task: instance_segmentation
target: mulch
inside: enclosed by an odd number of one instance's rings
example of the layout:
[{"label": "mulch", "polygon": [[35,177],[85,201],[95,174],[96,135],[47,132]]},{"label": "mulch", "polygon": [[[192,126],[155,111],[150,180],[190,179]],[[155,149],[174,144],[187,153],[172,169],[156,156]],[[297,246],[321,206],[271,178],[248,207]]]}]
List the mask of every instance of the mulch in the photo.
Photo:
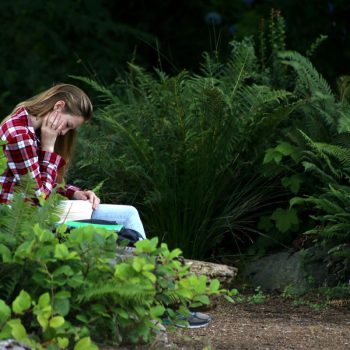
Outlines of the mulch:
[{"label": "mulch", "polygon": [[[168,338],[173,344],[173,349],[192,350],[216,350],[237,349],[241,350],[264,349],[274,349],[278,350],[291,349],[330,349],[335,350],[350,349],[350,301],[340,301],[324,309],[325,304],[314,303],[310,306],[304,305],[295,305],[292,300],[277,296],[273,296],[262,304],[240,303],[232,304],[224,300],[220,300],[215,308],[207,312],[213,317],[213,322],[207,327],[199,329],[178,329],[168,334]],[[318,306],[320,306],[320,310],[315,310]]]}]

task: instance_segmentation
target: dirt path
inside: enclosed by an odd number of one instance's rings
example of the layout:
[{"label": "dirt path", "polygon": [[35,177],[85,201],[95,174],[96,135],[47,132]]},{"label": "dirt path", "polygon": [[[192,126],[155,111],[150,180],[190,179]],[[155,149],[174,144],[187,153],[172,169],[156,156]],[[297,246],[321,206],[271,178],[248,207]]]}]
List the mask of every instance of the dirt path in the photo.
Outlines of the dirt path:
[{"label": "dirt path", "polygon": [[322,349],[341,350],[350,349],[350,305],[348,304],[337,307],[330,307],[326,309],[314,310],[307,306],[294,306],[291,301],[278,297],[274,297],[260,305],[248,304],[231,304],[225,301],[220,302],[217,307],[208,313],[214,318],[212,324],[205,328],[193,330],[185,329],[179,329],[174,333],[168,335],[170,340],[180,349],[201,350],[206,347],[211,350],[238,349],[242,350],[263,349],[274,349],[278,350],[291,349],[310,349],[315,350]]}]

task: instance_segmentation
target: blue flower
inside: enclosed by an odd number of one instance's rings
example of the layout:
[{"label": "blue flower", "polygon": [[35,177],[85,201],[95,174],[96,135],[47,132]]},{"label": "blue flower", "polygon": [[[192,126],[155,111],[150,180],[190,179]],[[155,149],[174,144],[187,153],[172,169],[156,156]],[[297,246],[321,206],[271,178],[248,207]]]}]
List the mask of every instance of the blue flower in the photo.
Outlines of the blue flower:
[{"label": "blue flower", "polygon": [[329,1],[327,2],[328,10],[330,13],[333,13],[334,9],[334,3],[333,5],[332,1]]},{"label": "blue flower", "polygon": [[234,35],[238,30],[238,28],[233,24],[229,26],[227,30],[229,31],[227,32],[231,35]]},{"label": "blue flower", "polygon": [[249,6],[254,3],[255,0],[242,0],[245,4]]},{"label": "blue flower", "polygon": [[206,23],[216,25],[220,25],[222,22],[222,17],[218,12],[212,11],[213,12],[208,12],[205,17],[205,19]]}]

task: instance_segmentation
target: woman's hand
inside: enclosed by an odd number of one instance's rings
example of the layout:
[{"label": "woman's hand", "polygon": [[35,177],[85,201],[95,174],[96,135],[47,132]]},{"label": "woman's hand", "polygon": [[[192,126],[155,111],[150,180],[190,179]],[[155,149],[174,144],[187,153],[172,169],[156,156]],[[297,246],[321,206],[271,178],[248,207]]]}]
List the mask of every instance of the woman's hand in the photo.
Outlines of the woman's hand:
[{"label": "woman's hand", "polygon": [[80,200],[87,200],[92,203],[92,208],[95,210],[100,203],[100,200],[93,191],[76,191],[73,196],[73,199]]},{"label": "woman's hand", "polygon": [[48,113],[43,119],[41,127],[41,148],[45,151],[54,152],[54,147],[57,137],[61,132],[64,127],[65,123],[61,118],[60,112],[57,110]]}]

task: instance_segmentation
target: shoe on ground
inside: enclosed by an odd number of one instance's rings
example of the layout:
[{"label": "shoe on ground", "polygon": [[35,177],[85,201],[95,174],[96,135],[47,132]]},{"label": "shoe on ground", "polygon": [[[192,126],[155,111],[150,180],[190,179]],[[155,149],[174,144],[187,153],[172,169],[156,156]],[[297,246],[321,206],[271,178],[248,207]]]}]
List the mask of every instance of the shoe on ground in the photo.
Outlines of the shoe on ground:
[{"label": "shoe on ground", "polygon": [[[190,313],[187,317],[185,316],[179,315],[177,319],[178,319],[179,323],[175,321],[175,326],[182,328],[190,328],[188,329],[202,328],[208,326],[212,320],[212,318],[208,315],[204,313],[198,312],[190,312]],[[170,324],[167,319],[165,320],[164,320],[163,324]]]}]

